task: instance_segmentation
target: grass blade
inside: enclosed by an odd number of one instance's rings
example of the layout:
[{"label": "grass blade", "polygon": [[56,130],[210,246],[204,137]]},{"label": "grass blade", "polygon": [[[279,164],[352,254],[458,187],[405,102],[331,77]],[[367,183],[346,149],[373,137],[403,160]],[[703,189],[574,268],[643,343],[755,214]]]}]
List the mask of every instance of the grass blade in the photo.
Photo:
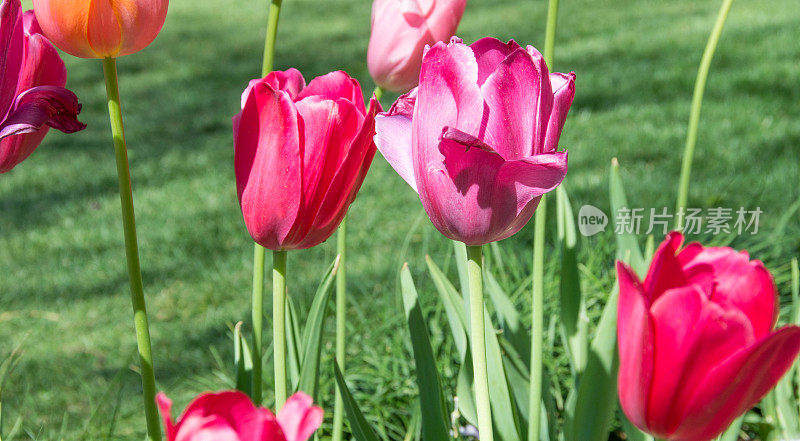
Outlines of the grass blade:
[{"label": "grass blade", "polygon": [[328,269],[319,286],[313,300],[306,323],[301,342],[303,354],[298,383],[298,390],[306,392],[318,402],[319,398],[317,394],[318,390],[320,361],[324,323],[327,316],[326,311],[331,295],[336,273],[338,268],[339,258],[337,257]]},{"label": "grass blade", "polygon": [[[617,232],[615,227],[615,232],[617,243],[617,259],[629,263],[634,270],[641,276],[646,272],[647,268],[638,243],[635,234],[629,233],[616,234]],[[629,207],[619,169],[619,161],[615,158],[612,159],[610,184],[611,218],[615,218],[620,209],[629,208]]]},{"label": "grass blade", "polygon": [[356,441],[380,441],[376,433],[367,422],[362,412],[355,401],[342,375],[338,362],[334,361],[334,373],[343,401],[343,406],[348,419],[353,436]]},{"label": "grass blade", "polygon": [[240,321],[234,326],[234,360],[236,371],[235,385],[236,389],[252,397],[252,377],[253,363],[251,353],[246,339],[242,334],[241,329],[244,324]]},{"label": "grass blade", "polygon": [[417,292],[407,264],[404,264],[401,274],[401,286],[405,313],[411,337],[415,365],[421,415],[421,426],[423,439],[430,440],[444,440],[448,438],[448,415],[441,383],[429,337],[429,333],[420,306]]}]

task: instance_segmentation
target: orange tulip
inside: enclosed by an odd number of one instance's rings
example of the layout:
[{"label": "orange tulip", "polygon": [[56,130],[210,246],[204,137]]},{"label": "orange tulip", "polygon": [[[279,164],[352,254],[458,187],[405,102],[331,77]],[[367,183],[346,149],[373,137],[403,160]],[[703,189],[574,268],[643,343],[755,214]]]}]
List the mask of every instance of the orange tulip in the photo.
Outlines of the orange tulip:
[{"label": "orange tulip", "polygon": [[124,56],[140,51],[152,42],[160,31],[164,23],[168,7],[168,0],[33,0],[34,10],[38,21],[45,35],[58,47],[71,55],[83,58],[103,58]]}]

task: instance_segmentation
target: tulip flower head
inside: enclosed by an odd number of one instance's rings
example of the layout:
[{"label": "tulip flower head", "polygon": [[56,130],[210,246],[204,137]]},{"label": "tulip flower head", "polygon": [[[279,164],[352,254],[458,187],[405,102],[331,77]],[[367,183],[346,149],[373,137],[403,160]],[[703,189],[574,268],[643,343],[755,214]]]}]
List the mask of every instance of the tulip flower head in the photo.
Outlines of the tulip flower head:
[{"label": "tulip flower head", "polygon": [[66,68],[57,51],[49,41],[42,35],[32,11],[22,13],[20,0],[2,0],[0,7],[0,100],[0,173],[9,171],[32,154],[44,138],[50,126],[69,134],[81,130],[86,127],[76,119],[81,107],[75,94],[64,88],[67,80]]},{"label": "tulip flower head", "polygon": [[423,52],[426,45],[432,45],[441,41],[448,41],[455,33],[466,5],[466,0],[375,0],[372,7],[371,34],[368,49],[367,63],[371,76],[380,87],[397,92],[406,92],[417,85]]},{"label": "tulip flower head", "polygon": [[777,314],[776,287],[770,274],[760,261],[751,261],[746,252],[737,252],[729,248],[704,247],[698,243],[692,243],[681,249],[684,238],[679,232],[672,232],[658,248],[644,282],[624,263],[617,263],[619,288],[618,333],[620,363],[618,389],[622,409],[634,425],[658,438],[677,441],[709,441],[726,429],[733,420],[756,404],[778,381],[792,365],[800,350],[800,326],[786,326],[774,331]]},{"label": "tulip flower head", "polygon": [[307,441],[322,423],[323,409],[312,405],[312,399],[306,394],[299,392],[288,399],[276,417],[269,409],[254,406],[248,396],[238,391],[226,391],[218,393],[208,393],[198,396],[186,409],[178,421],[173,423],[171,412],[172,402],[162,393],[158,394],[156,400],[163,419],[168,441]]},{"label": "tulip flower head", "polygon": [[160,31],[165,21],[168,7],[168,0],[34,0],[33,3],[36,16],[45,34],[57,47],[74,56],[84,58],[113,58],[131,54],[142,50],[154,40]]},{"label": "tulip flower head", "polygon": [[376,145],[389,163],[418,194],[434,226],[447,237],[472,245],[480,245],[509,237],[519,231],[531,218],[542,196],[560,184],[567,171],[567,152],[556,151],[559,137],[574,96],[574,74],[550,73],[540,53],[534,47],[522,48],[513,40],[506,43],[486,37],[468,47],[455,37],[449,44],[438,43],[429,49],[423,59],[419,86],[398,99],[388,112],[380,114],[376,119]]},{"label": "tulip flower head", "polygon": [[375,115],[381,109],[374,97],[367,111],[359,83],[340,70],[316,78],[306,85],[301,73],[295,69],[269,73],[265,78],[251,81],[242,97],[242,111],[233,118],[235,171],[238,195],[246,226],[255,241],[266,248],[273,250],[306,249],[327,240],[341,222],[362,184],[376,151],[373,140]]}]

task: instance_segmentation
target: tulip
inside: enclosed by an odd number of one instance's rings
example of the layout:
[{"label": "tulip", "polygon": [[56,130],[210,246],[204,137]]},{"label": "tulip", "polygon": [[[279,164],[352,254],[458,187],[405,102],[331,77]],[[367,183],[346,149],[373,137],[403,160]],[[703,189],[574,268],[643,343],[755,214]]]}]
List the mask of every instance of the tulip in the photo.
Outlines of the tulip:
[{"label": "tulip", "polygon": [[633,424],[658,438],[685,441],[708,441],[724,431],[734,419],[756,404],[779,380],[790,367],[800,351],[800,326],[786,326],[774,331],[778,304],[775,285],[769,272],[760,261],[750,259],[746,252],[738,253],[730,248],[704,247],[697,242],[680,249],[684,238],[679,232],[672,232],[656,252],[644,282],[624,263],[617,263],[619,288],[618,335],[620,363],[618,389],[621,406]]},{"label": "tulip", "polygon": [[238,391],[227,391],[218,393],[208,393],[198,396],[187,408],[177,422],[173,422],[171,414],[172,403],[163,393],[159,393],[156,400],[163,419],[168,441],[307,441],[322,423],[323,409],[312,405],[312,398],[301,392],[291,396],[276,417],[269,409],[256,407],[246,395]]},{"label": "tulip", "polygon": [[542,196],[560,184],[567,171],[567,152],[556,151],[561,130],[574,96],[574,74],[549,73],[541,54],[534,47],[522,48],[513,40],[506,43],[486,37],[467,47],[455,38],[448,44],[438,43],[429,49],[423,59],[419,87],[398,99],[388,112],[379,114],[376,119],[376,145],[389,163],[419,195],[425,209],[435,227],[447,237],[472,245],[480,245],[509,237],[521,229],[531,218]]},{"label": "tulip", "polygon": [[0,173],[7,172],[31,155],[44,138],[50,126],[69,134],[81,130],[86,126],[76,119],[81,107],[76,96],[65,88],[67,77],[66,69],[57,51],[41,33],[31,10],[22,14],[20,0],[3,0],[0,6],[0,66],[2,73],[0,80],[0,113],[3,117],[0,127]]},{"label": "tulip", "polygon": [[366,110],[359,83],[344,72],[333,72],[316,78],[306,86],[301,73],[295,69],[269,73],[265,78],[251,81],[242,97],[242,111],[233,118],[235,170],[238,196],[247,228],[253,239],[263,247],[276,251],[308,248],[323,242],[335,231],[360,188],[376,151],[373,140],[375,116],[380,106],[374,98]]},{"label": "tulip", "polygon": [[375,0],[372,7],[371,32],[367,58],[369,71],[376,84],[382,88],[398,92],[406,92],[417,85],[422,57],[425,46],[448,40],[455,34],[466,5],[466,0]]},{"label": "tulip", "polygon": [[150,44],[159,33],[165,21],[169,0],[34,0],[33,3],[36,16],[45,34],[57,47],[74,56],[84,58],[114,58],[138,52]]}]

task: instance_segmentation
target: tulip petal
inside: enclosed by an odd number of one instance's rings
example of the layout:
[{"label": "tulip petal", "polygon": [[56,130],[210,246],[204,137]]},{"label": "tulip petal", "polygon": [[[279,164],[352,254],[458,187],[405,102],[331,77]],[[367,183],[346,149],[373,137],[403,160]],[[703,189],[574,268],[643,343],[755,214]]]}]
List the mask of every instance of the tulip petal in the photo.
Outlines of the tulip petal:
[{"label": "tulip petal", "polygon": [[486,80],[507,57],[522,47],[513,40],[510,40],[506,43],[491,37],[484,37],[470,45],[476,59],[478,67],[478,74],[477,83],[482,86]]},{"label": "tulip petal", "polygon": [[383,156],[396,172],[418,193],[417,186],[414,174],[414,168],[412,156],[412,132],[411,134],[412,121],[409,117],[399,114],[394,115],[388,114],[380,114],[375,118],[376,128],[376,134],[374,140],[378,148]]},{"label": "tulip petal", "polygon": [[21,6],[19,0],[2,1],[0,8],[0,117],[6,115],[14,100],[19,71],[23,60],[23,27],[19,26],[20,22],[19,18]]},{"label": "tulip petal", "polygon": [[496,184],[499,191],[513,191],[516,199],[517,215],[521,212],[530,201],[556,188],[563,180],[567,172],[568,153],[564,151],[547,154],[541,154],[517,160],[507,161],[503,164],[496,178]]},{"label": "tulip petal", "polygon": [[556,73],[550,73],[550,79],[554,96],[553,107],[550,116],[544,143],[544,152],[547,153],[557,150],[558,146],[558,142],[568,113],[573,101],[575,93],[575,74],[572,72],[568,74]]},{"label": "tulip petal", "polygon": [[669,234],[656,251],[644,282],[645,291],[651,296],[650,301],[654,302],[661,294],[670,289],[686,285],[690,283],[699,285],[703,291],[710,294],[714,281],[714,269],[709,265],[697,265],[687,271],[682,267],[677,255],[684,238],[680,232],[674,231]]},{"label": "tulip petal", "polygon": [[298,392],[287,399],[277,416],[277,420],[282,429],[287,441],[306,441],[318,429],[322,422],[323,416],[323,412],[321,408],[314,406],[311,397],[302,392]]},{"label": "tulip petal", "polygon": [[264,81],[268,84],[275,90],[281,90],[287,93],[293,101],[299,100],[298,96],[306,86],[305,80],[300,72],[296,68],[291,68],[285,71],[275,71],[271,72],[265,77]]},{"label": "tulip petal", "polygon": [[169,3],[168,0],[116,0],[111,2],[116,17],[122,32],[122,39],[118,56],[128,55],[142,50],[154,40],[161,30],[165,22]]},{"label": "tulip petal", "polygon": [[[685,263],[687,271],[699,265],[708,265],[713,267],[716,284],[712,300],[726,307],[734,307],[743,311],[752,323],[756,337],[759,338],[769,333],[772,328],[777,317],[777,290],[771,275],[760,261],[750,261],[747,252],[737,252],[729,248],[721,247],[709,247],[704,249]],[[684,257],[682,252],[680,257]]]},{"label": "tulip petal", "polygon": [[297,111],[287,93],[274,90],[264,83],[253,87],[242,112],[234,117],[234,159],[238,196],[248,231],[256,242],[271,250],[280,250],[296,219],[301,202],[302,181]]},{"label": "tulip petal", "polygon": [[366,109],[361,89],[357,82],[346,73],[342,71],[335,71],[315,78],[297,95],[296,102],[310,96],[321,96],[333,100],[344,98],[351,102],[360,112],[363,115]]},{"label": "tulip petal", "polygon": [[718,363],[755,341],[752,328],[746,316],[737,309],[724,309],[706,297],[698,285],[690,285],[669,290],[657,299],[650,308],[654,326],[655,344],[654,375],[650,391],[648,411],[648,428],[655,434],[669,435],[680,425],[686,404],[705,377],[706,373]]},{"label": "tulip petal", "polygon": [[0,139],[10,136],[34,132],[42,128],[45,124],[67,133],[71,133],[84,129],[85,125],[76,120],[81,107],[74,93],[61,87],[49,86],[41,86],[30,89],[18,96],[10,113],[0,125]]},{"label": "tulip petal", "polygon": [[621,406],[630,421],[644,431],[647,427],[647,413],[650,385],[653,377],[654,347],[653,325],[649,310],[649,300],[638,277],[629,266],[621,262],[617,262],[617,273],[619,289],[617,330],[620,364],[619,372],[618,391]]},{"label": "tulip petal", "polygon": [[[525,49],[519,48],[513,52],[501,62],[483,84],[481,89],[487,107],[484,139],[486,143],[490,145],[506,160],[520,159],[541,152],[540,147],[543,143],[552,106],[553,97],[549,89],[549,77],[543,59],[534,60]],[[547,90],[542,90],[543,83],[547,83]],[[530,103],[540,103],[535,106]]]},{"label": "tulip petal", "polygon": [[280,428],[274,416],[268,410],[256,408],[246,395],[238,391],[226,391],[217,393],[207,393],[199,396],[189,405],[173,428],[174,438],[168,438],[168,441],[285,441]]},{"label": "tulip petal", "polygon": [[91,0],[89,6],[86,28],[88,43],[92,50],[98,58],[115,56],[119,55],[122,44],[122,31],[120,22],[110,0]]},{"label": "tulip petal", "polygon": [[800,328],[796,326],[786,326],[741,350],[708,372],[695,390],[691,401],[685,409],[683,422],[671,439],[686,441],[703,441],[711,439],[723,431],[737,417],[753,406],[771,389],[793,364],[800,350]]},{"label": "tulip petal", "polygon": [[175,439],[175,425],[174,425],[171,413],[172,406],[172,402],[163,392],[159,392],[156,396],[156,403],[162,417],[163,423],[168,441]]}]

